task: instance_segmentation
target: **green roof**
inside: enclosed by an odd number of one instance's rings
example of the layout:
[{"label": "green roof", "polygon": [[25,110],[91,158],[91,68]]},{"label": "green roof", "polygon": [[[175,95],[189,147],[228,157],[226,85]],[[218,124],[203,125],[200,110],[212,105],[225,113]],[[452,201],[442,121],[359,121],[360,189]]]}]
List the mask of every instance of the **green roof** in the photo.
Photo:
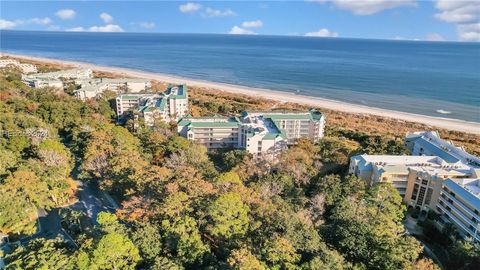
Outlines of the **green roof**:
[{"label": "green roof", "polygon": [[187,87],[184,83],[183,85],[178,85],[176,86],[178,89],[178,94],[176,95],[171,95],[172,88],[175,87],[175,86],[169,86],[167,90],[167,95],[169,95],[169,98],[174,99],[183,99],[187,98]]},{"label": "green roof", "polygon": [[198,120],[194,118],[188,119],[190,118],[185,118],[181,119],[178,123],[178,126],[202,127],[237,127],[240,123],[237,117],[231,117],[229,118],[217,118],[217,119],[221,120],[221,119],[226,121],[214,121],[210,122],[196,121],[194,120]]}]

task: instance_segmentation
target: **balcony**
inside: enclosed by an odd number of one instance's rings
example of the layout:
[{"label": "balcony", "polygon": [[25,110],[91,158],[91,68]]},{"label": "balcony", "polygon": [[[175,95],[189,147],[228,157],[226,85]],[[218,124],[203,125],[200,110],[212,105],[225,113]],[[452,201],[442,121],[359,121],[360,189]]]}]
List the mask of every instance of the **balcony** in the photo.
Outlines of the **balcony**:
[{"label": "balcony", "polygon": [[462,212],[458,210],[459,207],[450,203],[450,202],[442,197],[439,197],[440,200],[444,202],[443,203],[451,208],[452,210],[453,211],[465,221],[464,223],[471,225],[474,227],[475,227],[478,225],[466,216]]},{"label": "balcony", "polygon": [[451,222],[453,220],[454,225],[460,228],[467,234],[478,241],[480,241],[480,236],[478,233],[480,232],[477,232],[477,234],[476,236],[474,231],[473,233],[469,228],[465,227],[461,221],[444,207],[442,205],[438,204],[437,203],[437,207],[439,207],[445,215],[446,215],[450,218],[449,222]]},{"label": "balcony", "polygon": [[[460,201],[455,197],[450,194],[449,193],[442,190],[441,195],[445,195],[448,198],[452,200],[457,204],[455,205],[459,205],[462,209],[463,210],[473,217],[475,217],[479,222],[480,220],[480,215],[474,213],[470,208],[466,207],[464,203]],[[441,196],[440,197],[441,199]]]}]

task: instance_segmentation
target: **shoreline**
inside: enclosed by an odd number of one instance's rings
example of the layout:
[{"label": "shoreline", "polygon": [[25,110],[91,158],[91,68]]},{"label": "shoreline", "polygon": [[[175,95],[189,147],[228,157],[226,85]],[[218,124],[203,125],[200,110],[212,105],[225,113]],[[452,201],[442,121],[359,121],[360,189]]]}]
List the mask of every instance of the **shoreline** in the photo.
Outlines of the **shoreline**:
[{"label": "shoreline", "polygon": [[69,65],[101,71],[115,73],[130,77],[136,77],[177,84],[183,84],[231,93],[240,94],[281,102],[290,103],[294,103],[348,113],[359,114],[366,114],[401,120],[411,122],[418,123],[445,129],[475,134],[480,134],[480,123],[454,119],[437,117],[384,109],[338,101],[322,98],[266,89],[242,86],[223,83],[184,78],[165,74],[138,70],[118,67],[104,66],[82,62],[24,55],[0,52],[0,56],[8,56],[28,60],[47,62],[56,64]]}]

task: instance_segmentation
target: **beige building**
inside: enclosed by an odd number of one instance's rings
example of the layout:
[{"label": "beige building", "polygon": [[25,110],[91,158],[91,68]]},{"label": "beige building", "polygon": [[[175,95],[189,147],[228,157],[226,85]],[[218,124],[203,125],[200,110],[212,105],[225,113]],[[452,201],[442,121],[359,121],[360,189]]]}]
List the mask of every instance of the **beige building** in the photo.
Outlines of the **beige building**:
[{"label": "beige building", "polygon": [[349,169],[351,173],[356,175],[370,184],[381,182],[389,182],[395,187],[403,197],[404,202],[409,206],[426,211],[431,210],[441,214],[440,222],[442,226],[449,223],[455,226],[461,235],[474,241],[479,241],[480,218],[478,214],[480,210],[480,179],[479,158],[468,153],[462,148],[454,145],[450,142],[441,140],[436,132],[419,132],[406,135],[406,146],[414,156],[362,155],[352,157]]},{"label": "beige building", "polygon": [[349,173],[354,174],[361,179],[366,181],[367,184],[372,185],[381,182],[387,182],[392,184],[399,192],[402,197],[404,197],[407,189],[408,178],[410,173],[409,168],[417,166],[422,167],[440,168],[443,166],[448,166],[448,163],[436,156],[409,156],[405,155],[401,156],[389,155],[368,155],[364,154],[351,157],[349,168]]}]

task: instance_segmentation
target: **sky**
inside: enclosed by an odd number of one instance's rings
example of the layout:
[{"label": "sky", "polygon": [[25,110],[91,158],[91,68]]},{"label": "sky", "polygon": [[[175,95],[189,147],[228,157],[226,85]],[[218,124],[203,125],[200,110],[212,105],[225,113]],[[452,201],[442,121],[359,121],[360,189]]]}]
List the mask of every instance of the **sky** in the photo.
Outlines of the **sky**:
[{"label": "sky", "polygon": [[302,35],[307,36],[419,40],[438,41],[480,41],[480,0],[467,1],[459,0],[333,0],[283,1],[123,1],[26,1],[19,0],[11,1],[1,0],[0,5],[0,29],[51,31],[131,32],[191,33],[246,34],[271,35]]}]

